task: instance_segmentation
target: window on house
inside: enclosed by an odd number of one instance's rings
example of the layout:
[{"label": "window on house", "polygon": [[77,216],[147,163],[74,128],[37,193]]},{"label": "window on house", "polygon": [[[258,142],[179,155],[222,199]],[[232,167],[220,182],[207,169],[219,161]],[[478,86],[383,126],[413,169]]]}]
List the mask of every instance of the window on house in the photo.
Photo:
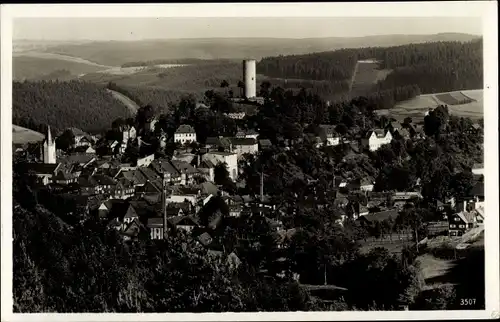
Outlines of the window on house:
[{"label": "window on house", "polygon": [[454,224],[450,224],[450,228],[454,228],[457,226]]},{"label": "window on house", "polygon": [[459,228],[465,228],[465,225],[459,225]]},{"label": "window on house", "polygon": [[460,218],[459,217],[455,217],[454,220],[455,221],[460,221]]}]

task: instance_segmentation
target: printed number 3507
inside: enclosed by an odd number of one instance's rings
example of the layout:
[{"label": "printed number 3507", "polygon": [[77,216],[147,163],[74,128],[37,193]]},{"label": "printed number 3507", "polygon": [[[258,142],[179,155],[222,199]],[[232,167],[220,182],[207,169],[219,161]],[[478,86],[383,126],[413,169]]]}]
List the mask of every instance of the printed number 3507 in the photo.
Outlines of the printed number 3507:
[{"label": "printed number 3507", "polygon": [[460,304],[461,306],[465,306],[474,305],[476,303],[476,299],[461,299]]}]

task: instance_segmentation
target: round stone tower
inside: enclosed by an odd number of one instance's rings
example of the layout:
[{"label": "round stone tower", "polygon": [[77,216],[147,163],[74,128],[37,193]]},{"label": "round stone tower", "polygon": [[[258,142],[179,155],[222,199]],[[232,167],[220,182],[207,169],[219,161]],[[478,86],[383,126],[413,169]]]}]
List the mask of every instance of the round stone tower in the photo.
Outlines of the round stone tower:
[{"label": "round stone tower", "polygon": [[256,61],[254,60],[244,60],[243,63],[243,72],[244,92],[244,96],[247,98],[252,98],[256,97]]}]

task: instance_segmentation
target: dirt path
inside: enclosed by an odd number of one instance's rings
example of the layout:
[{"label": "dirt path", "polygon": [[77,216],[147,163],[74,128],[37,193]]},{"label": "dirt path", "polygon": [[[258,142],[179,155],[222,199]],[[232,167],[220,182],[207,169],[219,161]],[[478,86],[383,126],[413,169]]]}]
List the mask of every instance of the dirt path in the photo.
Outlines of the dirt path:
[{"label": "dirt path", "polygon": [[113,96],[114,98],[118,100],[126,106],[132,114],[136,114],[138,109],[141,107],[135,102],[128,97],[119,92],[108,89],[107,89]]}]

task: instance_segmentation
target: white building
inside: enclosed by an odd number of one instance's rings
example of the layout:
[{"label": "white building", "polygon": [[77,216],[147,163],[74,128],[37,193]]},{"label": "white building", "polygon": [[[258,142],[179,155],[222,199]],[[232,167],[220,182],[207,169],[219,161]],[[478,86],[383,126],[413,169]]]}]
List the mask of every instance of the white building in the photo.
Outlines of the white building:
[{"label": "white building", "polygon": [[197,141],[196,136],[196,132],[193,128],[193,127],[189,125],[184,124],[179,126],[174,135],[174,142],[177,143],[183,144]]},{"label": "white building", "polygon": [[472,173],[476,175],[484,175],[484,164],[477,164],[477,163],[473,165],[472,169]]},{"label": "white building", "polygon": [[252,138],[231,138],[230,141],[231,139],[232,152],[236,153],[238,156],[238,158],[240,158],[245,154],[249,153],[250,154],[254,154],[258,153],[259,149],[258,148],[258,143],[256,139]]},{"label": "white building", "polygon": [[148,132],[154,132],[155,130],[156,125],[158,121],[156,118],[152,118],[152,119],[146,122],[145,127],[145,131]]},{"label": "white building", "polygon": [[55,141],[52,137],[49,125],[47,132],[46,140],[44,141],[43,148],[43,162],[46,164],[56,164],[56,145]]},{"label": "white building", "polygon": [[215,165],[221,163],[225,163],[231,179],[234,180],[237,178],[238,172],[238,157],[237,153],[212,151],[207,153],[202,156],[202,161],[207,160],[211,161]]},{"label": "white building", "polygon": [[244,113],[246,112],[236,112],[232,113],[224,113],[224,115],[228,117],[228,118],[240,120],[244,118],[246,114]]},{"label": "white building", "polygon": [[137,161],[137,167],[148,167],[154,160],[154,154],[152,154],[147,156],[146,156],[142,158],[138,158]]},{"label": "white building", "polygon": [[136,137],[136,130],[134,126],[125,126],[122,130],[122,141],[124,142],[128,142],[130,138],[131,139],[135,139]]},{"label": "white building", "polygon": [[372,130],[368,132],[366,136],[362,141],[363,146],[368,147],[370,151],[375,151],[381,147],[383,145],[391,143],[391,142],[393,138],[390,132],[390,131],[379,129],[375,129],[377,130]]},{"label": "white building", "polygon": [[327,146],[335,146],[340,144],[340,136],[336,134],[336,133],[333,126],[331,125],[320,125],[319,128],[319,136],[321,141],[325,143],[326,143]]}]

